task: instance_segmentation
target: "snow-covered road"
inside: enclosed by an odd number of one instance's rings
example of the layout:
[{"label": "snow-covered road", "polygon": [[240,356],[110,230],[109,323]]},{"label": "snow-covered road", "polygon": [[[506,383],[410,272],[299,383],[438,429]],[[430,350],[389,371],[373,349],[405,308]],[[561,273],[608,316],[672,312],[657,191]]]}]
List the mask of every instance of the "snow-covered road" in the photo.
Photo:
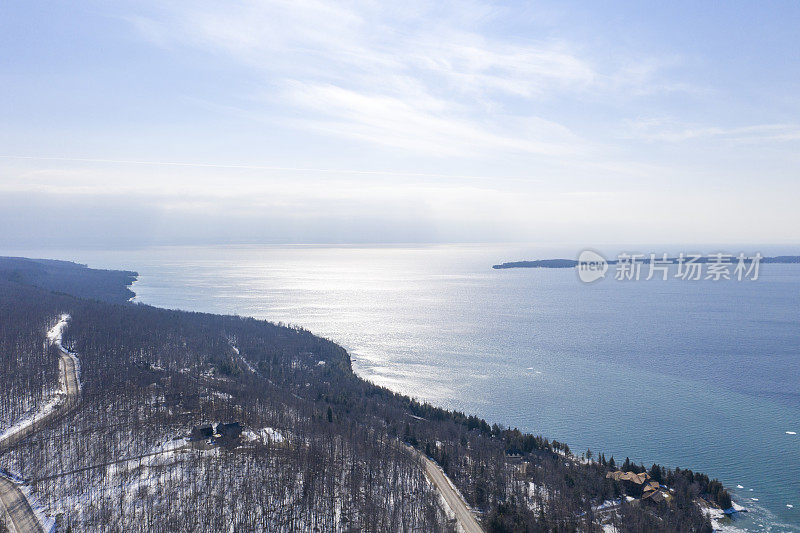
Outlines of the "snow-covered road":
[{"label": "snow-covered road", "polygon": [[[64,348],[61,343],[63,332],[69,319],[69,315],[62,315],[59,321],[48,333],[48,339],[59,348],[59,360],[61,391],[59,398],[42,407],[37,413],[6,430],[0,436],[0,454],[12,447],[25,438],[33,434],[57,417],[65,415],[77,406],[80,399],[79,362],[77,356]],[[9,526],[14,533],[38,533],[47,531],[21,487],[13,481],[0,475],[0,510],[8,518]],[[47,530],[52,529],[52,524],[49,524]]]},{"label": "snow-covered road", "polygon": [[7,519],[6,524],[9,529],[12,533],[41,533],[45,531],[32,507],[29,503],[25,495],[16,484],[4,477],[0,476],[0,510]]}]

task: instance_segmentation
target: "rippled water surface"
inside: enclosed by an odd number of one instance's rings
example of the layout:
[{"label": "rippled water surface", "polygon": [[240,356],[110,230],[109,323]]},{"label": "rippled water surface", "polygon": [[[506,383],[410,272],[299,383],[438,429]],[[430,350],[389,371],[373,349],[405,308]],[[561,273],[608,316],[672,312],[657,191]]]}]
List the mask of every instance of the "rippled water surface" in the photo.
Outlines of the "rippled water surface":
[{"label": "rippled water surface", "polygon": [[573,270],[537,269],[493,270],[490,265],[505,260],[574,256],[563,251],[532,247],[455,245],[407,247],[335,247],[311,246],[163,248],[125,252],[88,252],[56,254],[98,267],[130,268],[141,272],[134,289],[140,301],[162,307],[240,314],[301,325],[348,348],[358,374],[375,382],[447,407],[474,412],[491,420],[567,442],[575,452],[589,448],[623,459],[693,468],[717,477],[735,490],[735,500],[755,511],[732,525],[752,530],[800,531],[800,437],[786,432],[800,432],[800,265],[765,265],[757,282],[617,282],[607,279],[588,286],[579,282]]}]

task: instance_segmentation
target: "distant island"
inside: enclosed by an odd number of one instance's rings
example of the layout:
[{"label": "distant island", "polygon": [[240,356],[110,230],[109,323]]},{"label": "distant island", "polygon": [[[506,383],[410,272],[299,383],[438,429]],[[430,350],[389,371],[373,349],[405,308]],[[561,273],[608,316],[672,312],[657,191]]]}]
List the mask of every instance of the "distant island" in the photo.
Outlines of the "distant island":
[{"label": "distant island", "polygon": [[[544,259],[540,260],[529,260],[506,262],[492,266],[493,269],[530,268],[574,268],[578,265],[578,261],[573,259]],[[800,256],[777,256],[773,257],[764,257],[760,260],[762,264],[800,264]],[[707,263],[714,260],[714,256],[701,256],[694,263]],[[671,264],[677,264],[679,259],[674,257],[666,259],[666,263]],[[641,258],[641,263],[650,264],[650,257]],[[616,264],[620,261],[614,260],[608,260],[607,264],[612,265]],[[733,257],[732,261],[736,262],[737,258]],[[748,258],[746,262],[751,261]]]}]

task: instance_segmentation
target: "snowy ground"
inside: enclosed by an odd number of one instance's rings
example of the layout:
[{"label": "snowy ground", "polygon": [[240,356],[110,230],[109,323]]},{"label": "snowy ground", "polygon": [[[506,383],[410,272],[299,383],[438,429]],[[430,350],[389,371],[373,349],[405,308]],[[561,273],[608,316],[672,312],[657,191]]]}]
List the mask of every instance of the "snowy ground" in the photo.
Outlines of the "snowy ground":
[{"label": "snowy ground", "polygon": [[37,409],[31,411],[11,426],[4,430],[0,434],[0,443],[10,436],[22,430],[40,420],[57,409],[62,404],[65,399],[65,395],[60,391],[53,391],[51,397],[46,404]]},{"label": "snowy ground", "polygon": [[[54,515],[63,513],[63,524],[82,530],[90,530],[101,523],[110,531],[121,530],[124,523],[156,524],[181,530],[179,524],[194,524],[200,530],[208,517],[224,532],[237,523],[244,530],[266,530],[275,531],[306,530],[343,531],[349,528],[339,519],[346,513],[357,525],[365,517],[352,505],[363,497],[364,485],[356,496],[347,492],[353,484],[349,476],[368,466],[353,458],[344,442],[337,438],[334,442],[319,442],[313,451],[302,448],[291,451],[282,446],[263,448],[260,439],[274,443],[288,442],[289,434],[268,426],[254,431],[246,430],[244,437],[253,444],[237,451],[187,446],[185,439],[164,438],[160,443],[144,451],[153,455],[46,481],[38,490],[48,488],[40,498],[48,503],[46,511]],[[399,486],[371,486],[372,501],[382,501],[405,510],[425,494],[435,496],[422,472],[412,464],[404,471],[377,461],[377,472]],[[297,462],[294,455],[308,453],[308,457],[319,457],[319,452],[327,452],[332,444],[335,448],[335,458],[348,468],[320,471],[312,476],[308,470],[312,463],[308,461]],[[418,518],[403,517],[407,530],[411,530]],[[285,527],[287,517],[292,517],[293,528]],[[169,516],[170,526],[159,521]],[[323,484],[320,476],[324,471],[327,481]]]},{"label": "snowy ground", "polygon": [[[743,533],[745,531],[730,524],[726,516],[721,509],[703,505],[702,510],[710,519],[713,530],[728,533]],[[725,523],[726,520],[729,523]]]},{"label": "snowy ground", "polygon": [[[16,433],[42,419],[57,409],[66,399],[66,384],[64,381],[64,376],[60,374],[59,381],[60,389],[51,391],[46,395],[47,399],[46,403],[35,409],[31,409],[11,426],[5,429],[0,432],[0,443],[10,435]],[[50,342],[66,352],[75,362],[78,374],[80,370],[79,361],[76,355],[63,348],[61,343],[63,334],[70,317],[67,313],[60,317],[58,322],[47,333],[47,337]]]}]

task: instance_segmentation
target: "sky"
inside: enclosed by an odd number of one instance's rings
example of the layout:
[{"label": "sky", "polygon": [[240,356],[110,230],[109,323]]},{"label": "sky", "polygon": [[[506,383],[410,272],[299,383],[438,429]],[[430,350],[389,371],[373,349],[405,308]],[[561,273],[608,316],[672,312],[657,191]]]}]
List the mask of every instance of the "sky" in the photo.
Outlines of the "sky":
[{"label": "sky", "polygon": [[48,2],[9,0],[0,6],[0,247],[126,247],[181,244],[482,242],[593,243],[800,243],[800,4],[794,1],[556,2],[329,2],[325,0]]}]

